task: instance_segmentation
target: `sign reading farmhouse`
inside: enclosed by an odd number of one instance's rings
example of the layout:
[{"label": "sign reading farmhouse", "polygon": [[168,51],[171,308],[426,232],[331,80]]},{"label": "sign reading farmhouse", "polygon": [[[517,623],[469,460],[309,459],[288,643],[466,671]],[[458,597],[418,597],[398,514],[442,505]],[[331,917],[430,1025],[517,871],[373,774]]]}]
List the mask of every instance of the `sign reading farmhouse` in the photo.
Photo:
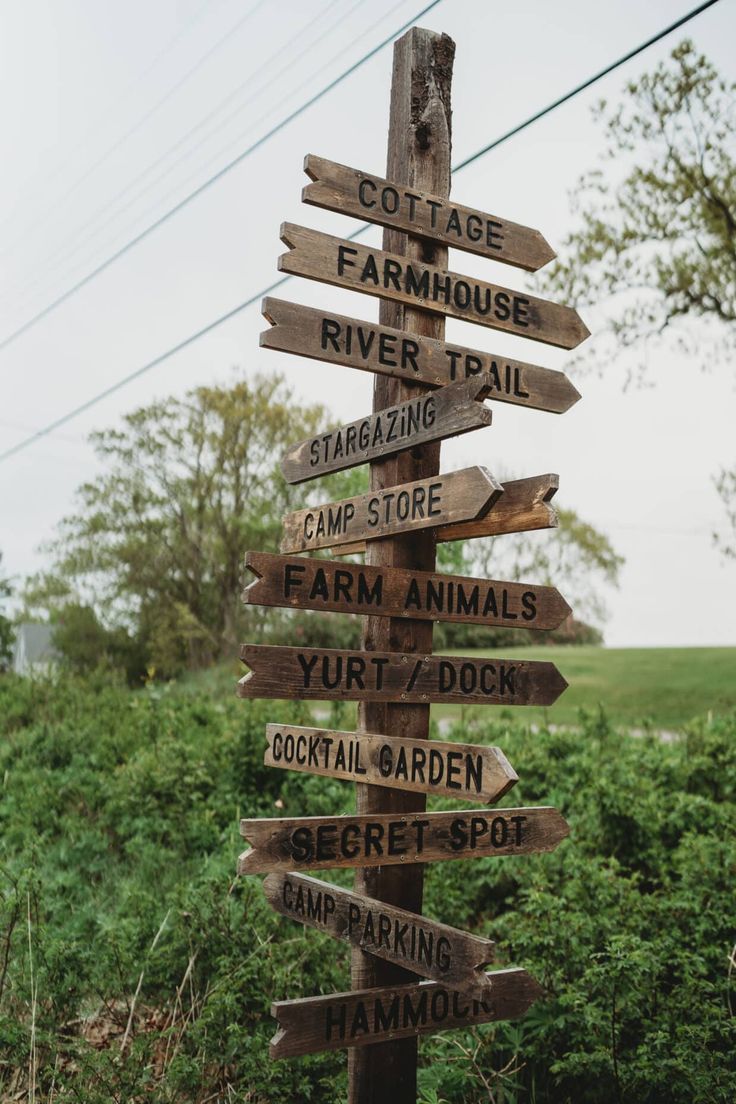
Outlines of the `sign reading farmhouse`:
[{"label": "sign reading farmhouse", "polygon": [[482,404],[492,387],[484,376],[469,380],[463,380],[392,407],[386,408],[349,424],[307,439],[292,447],[282,460],[282,471],[288,483],[298,483],[330,473],[354,467],[430,441],[447,439],[491,424],[492,412]]},{"label": "sign reading farmhouse", "polygon": [[403,863],[445,861],[501,855],[540,853],[554,850],[569,831],[567,823],[557,810],[549,806],[505,809],[474,809],[457,812],[433,812],[414,815],[382,814],[348,816],[241,820],[240,834],[254,845],[240,856],[238,870],[243,874],[322,869],[349,866],[369,867]]},{"label": "sign reading farmhouse", "polygon": [[450,656],[419,656],[396,652],[367,652],[244,644],[240,650],[240,658],[252,671],[238,682],[238,696],[245,698],[343,699],[347,700],[502,704],[507,705],[551,705],[568,685],[552,662],[469,658]]},{"label": "sign reading farmhouse", "polygon": [[503,582],[390,567],[362,565],[249,551],[245,557],[245,567],[259,576],[243,590],[242,598],[246,604],[440,621],[531,629],[553,629],[558,627],[572,611],[555,587]]},{"label": "sign reading farmhouse", "polygon": [[281,239],[291,250],[279,257],[278,268],[283,272],[328,283],[437,312],[567,349],[574,348],[589,336],[589,331],[576,311],[572,308],[454,273],[402,256],[349,243],[341,239],[290,223],[281,226]]},{"label": "sign reading farmhouse", "polygon": [[[554,473],[507,482],[503,486],[503,495],[491,510],[473,520],[453,523],[438,527],[435,531],[435,538],[438,543],[504,534],[553,528],[558,526],[558,516],[550,501],[558,489],[559,477]],[[345,555],[365,552],[365,542],[351,542],[347,544],[335,541],[330,545],[334,555]]]},{"label": "sign reading farmhouse", "polygon": [[580,394],[564,373],[525,362],[502,357],[435,339],[269,297],[263,300],[262,312],[272,327],[260,334],[260,346],[422,384],[434,388],[483,374],[491,383],[490,399],[562,414],[579,400]]},{"label": "sign reading farmhouse", "polygon": [[441,742],[352,732],[273,724],[267,724],[266,731],[268,746],[264,754],[264,765],[359,782],[470,800],[498,801],[519,778],[499,747]]},{"label": "sign reading farmhouse", "polygon": [[388,988],[375,988],[272,1003],[271,1014],[278,1021],[279,1029],[271,1041],[269,1053],[271,1058],[284,1059],[321,1051],[354,1047],[454,1028],[467,1028],[477,1024],[520,1018],[543,993],[542,987],[523,969],[511,968],[488,973],[492,994],[481,1001],[474,1000],[441,983],[425,982]]},{"label": "sign reading farmhouse", "polygon": [[285,515],[283,520],[284,534],[281,545],[281,552],[290,553],[330,547],[335,544],[357,540],[372,540],[407,531],[427,528],[475,518],[489,510],[503,492],[502,486],[483,467],[472,467],[463,470],[359,495],[333,503],[307,508]]},{"label": "sign reading farmhouse", "polygon": [[445,982],[477,999],[486,999],[492,995],[492,987],[483,967],[494,959],[494,943],[443,924],[305,875],[289,874],[270,874],[264,881],[264,892],[271,906],[279,913],[331,935],[378,957],[400,965],[423,977]]},{"label": "sign reading farmhouse", "polygon": [[306,155],[303,168],[313,182],[302,189],[302,202],[430,238],[450,246],[531,271],[541,268],[556,256],[550,245],[538,231],[456,204],[435,195],[402,187],[384,179],[313,155]]}]

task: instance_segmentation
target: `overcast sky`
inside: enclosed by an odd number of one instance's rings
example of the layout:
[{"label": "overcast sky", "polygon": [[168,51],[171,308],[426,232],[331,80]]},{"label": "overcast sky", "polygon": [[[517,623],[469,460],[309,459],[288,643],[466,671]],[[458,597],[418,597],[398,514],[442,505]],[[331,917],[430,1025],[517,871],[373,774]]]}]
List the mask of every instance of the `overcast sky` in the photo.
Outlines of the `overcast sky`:
[{"label": "overcast sky", "polygon": [[[5,0],[0,7],[0,280],[0,338],[69,287],[349,65],[422,9],[421,0],[125,0]],[[445,471],[477,462],[521,476],[556,470],[562,487],[557,498],[607,533],[626,561],[619,591],[607,595],[611,616],[605,636],[611,646],[736,644],[736,569],[723,563],[710,541],[721,515],[712,474],[735,461],[733,372],[725,366],[704,374],[696,360],[664,351],[651,354],[653,388],[622,393],[626,361],[607,370],[604,378],[573,376],[584,399],[562,417],[496,404],[493,427],[443,446]],[[0,452],[94,395],[275,281],[283,219],[345,236],[358,226],[352,219],[300,205],[303,155],[309,152],[376,173],[384,173],[391,58],[390,46],[68,301],[1,352]],[[694,6],[670,0],[639,2],[444,0],[418,23],[453,36],[457,45],[453,94],[454,161],[462,159]],[[265,325],[256,304],[54,433],[0,465],[0,542],[4,570],[19,577],[44,565],[39,547],[72,504],[74,489],[97,469],[85,436],[151,399],[246,373],[283,371],[304,400],[324,400],[341,420],[353,420],[371,409],[371,375],[258,349],[258,333]],[[590,107],[602,96],[616,100],[627,80],[654,66],[687,33],[731,81],[735,77],[736,2],[723,0],[696,20],[456,176],[452,194],[458,201],[542,230],[554,247],[571,228],[570,192],[603,147]],[[448,339],[563,369],[571,354],[450,321]],[[278,295],[369,320],[377,317],[377,300],[293,278]],[[454,251],[449,267],[522,289],[534,288],[533,276]],[[379,229],[362,240],[379,243]]]}]

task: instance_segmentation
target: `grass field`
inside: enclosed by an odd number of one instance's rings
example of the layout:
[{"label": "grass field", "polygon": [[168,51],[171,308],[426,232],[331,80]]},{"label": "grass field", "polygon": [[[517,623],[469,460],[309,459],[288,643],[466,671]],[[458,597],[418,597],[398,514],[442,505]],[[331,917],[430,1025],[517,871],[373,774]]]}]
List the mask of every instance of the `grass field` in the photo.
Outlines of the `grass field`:
[{"label": "grass field", "polygon": [[[503,657],[553,661],[570,685],[557,704],[546,710],[530,707],[511,711],[532,721],[546,720],[554,724],[575,722],[580,707],[597,710],[600,705],[615,723],[638,725],[649,722],[662,729],[673,729],[710,710],[717,714],[736,707],[736,648],[681,648],[611,649],[596,647],[544,647],[503,649]],[[184,680],[178,685],[185,690],[189,686],[225,694],[234,693],[235,680],[245,671],[239,664],[228,664]],[[435,705],[432,712],[435,719],[460,717],[460,706]],[[476,656],[500,654],[499,648],[491,652],[466,650],[462,653]],[[322,714],[329,704],[315,703],[315,709]]]}]

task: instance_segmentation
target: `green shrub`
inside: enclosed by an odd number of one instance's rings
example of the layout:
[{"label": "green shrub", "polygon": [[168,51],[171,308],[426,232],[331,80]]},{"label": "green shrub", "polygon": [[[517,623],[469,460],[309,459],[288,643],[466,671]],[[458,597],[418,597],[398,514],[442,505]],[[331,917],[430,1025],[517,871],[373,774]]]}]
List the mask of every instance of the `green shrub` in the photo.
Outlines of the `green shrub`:
[{"label": "green shrub", "polygon": [[[219,1099],[261,1104],[345,1099],[345,1055],[337,1051],[274,1064],[267,1059],[271,1001],[347,987],[349,954],[341,944],[275,915],[264,902],[258,879],[235,879],[239,816],[306,815],[350,810],[352,789],[339,781],[262,768],[264,724],[269,720],[309,723],[309,712],[299,703],[241,702],[232,693],[155,687],[134,693],[100,673],[84,681],[64,676],[46,683],[0,677],[0,779],[0,1096],[27,1092],[30,1068],[39,1101],[51,1095],[88,1104],[122,1100],[185,1104]],[[423,1038],[420,1049],[422,1101],[455,1104],[507,1104],[709,1104],[736,1099],[736,1033],[729,1003],[729,955],[734,942],[736,716],[697,721],[675,742],[614,731],[603,716],[583,716],[575,729],[539,732],[497,713],[455,729],[450,738],[500,744],[521,776],[504,804],[556,804],[570,822],[571,836],[551,855],[434,864],[428,868],[425,907],[430,916],[495,938],[499,963],[526,966],[547,994],[522,1021]],[[345,723],[339,702],[329,723]]]}]

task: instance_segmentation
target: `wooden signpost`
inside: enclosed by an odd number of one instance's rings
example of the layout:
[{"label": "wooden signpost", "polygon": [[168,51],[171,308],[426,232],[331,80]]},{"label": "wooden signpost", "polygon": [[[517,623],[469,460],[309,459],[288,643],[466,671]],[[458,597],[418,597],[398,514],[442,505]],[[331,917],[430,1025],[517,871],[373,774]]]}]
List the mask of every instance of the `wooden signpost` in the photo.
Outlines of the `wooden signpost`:
[{"label": "wooden signpost", "polygon": [[[432,654],[433,621],[512,628],[554,629],[571,613],[555,587],[441,574],[436,566],[436,543],[556,527],[557,475],[546,474],[501,484],[481,466],[440,474],[440,441],[490,425],[488,400],[562,414],[581,397],[564,372],[445,341],[446,316],[570,350],[589,335],[584,323],[573,309],[449,270],[448,246],[534,272],[555,255],[538,231],[450,200],[451,82],[455,44],[446,36],[415,28],[395,43],[385,178],[309,155],[304,202],[385,226],[381,250],[286,222],[280,233],[289,250],[279,259],[279,271],[379,297],[377,323],[268,297],[262,307],[270,326],[261,336],[261,347],[374,373],[374,400],[371,414],[293,445],[281,460],[286,481],[296,484],[368,463],[369,493],[291,512],[284,519],[281,553],[247,552],[246,567],[256,576],[242,592],[245,604],[363,615],[362,646],[354,650],[243,644],[239,656],[251,670],[238,684],[239,697],[359,701],[357,732],[270,723],[266,731],[265,765],[356,782],[354,815],[242,820],[241,833],[251,846],[239,858],[239,874],[266,873],[265,894],[276,911],[350,945],[352,991],[276,1002],[271,1010],[280,1025],[269,1050],[273,1058],[290,1058],[323,1050],[348,1048],[349,1104],[416,1104],[417,1039],[420,1034],[521,1017],[543,991],[524,969],[485,970],[494,944],[421,915],[425,863],[528,855],[552,850],[568,835],[568,824],[556,809],[492,807],[517,781],[517,773],[498,747],[429,741],[430,702],[550,706],[568,684],[551,662]],[[303,871],[355,868],[355,891],[303,875]],[[427,794],[472,803],[454,811],[426,811]],[[366,556],[360,564],[297,555],[321,549]]]},{"label": "wooden signpost", "polygon": [[409,260],[401,255],[371,248],[290,223],[283,223],[280,232],[281,239],[290,251],[279,257],[279,271],[419,307],[495,329],[567,349],[573,349],[591,334],[574,309],[469,277],[417,260]]},{"label": "wooden signpost", "polygon": [[497,801],[516,783],[518,776],[499,747],[468,744],[446,743],[306,727],[268,724],[266,728],[267,747],[264,756],[264,765],[370,784],[422,792],[462,800]]},{"label": "wooden signpost", "polygon": [[553,629],[559,627],[572,611],[555,587],[487,580],[391,567],[380,567],[258,552],[247,552],[244,566],[259,577],[243,590],[242,599],[247,604],[470,624],[532,629]]},{"label": "wooden signpost", "polygon": [[410,335],[392,327],[367,322],[273,298],[265,298],[261,310],[272,326],[259,335],[262,347],[362,370],[434,389],[483,374],[491,383],[490,397],[498,401],[556,413],[564,413],[581,397],[565,373],[522,361],[498,356],[420,335]]}]

